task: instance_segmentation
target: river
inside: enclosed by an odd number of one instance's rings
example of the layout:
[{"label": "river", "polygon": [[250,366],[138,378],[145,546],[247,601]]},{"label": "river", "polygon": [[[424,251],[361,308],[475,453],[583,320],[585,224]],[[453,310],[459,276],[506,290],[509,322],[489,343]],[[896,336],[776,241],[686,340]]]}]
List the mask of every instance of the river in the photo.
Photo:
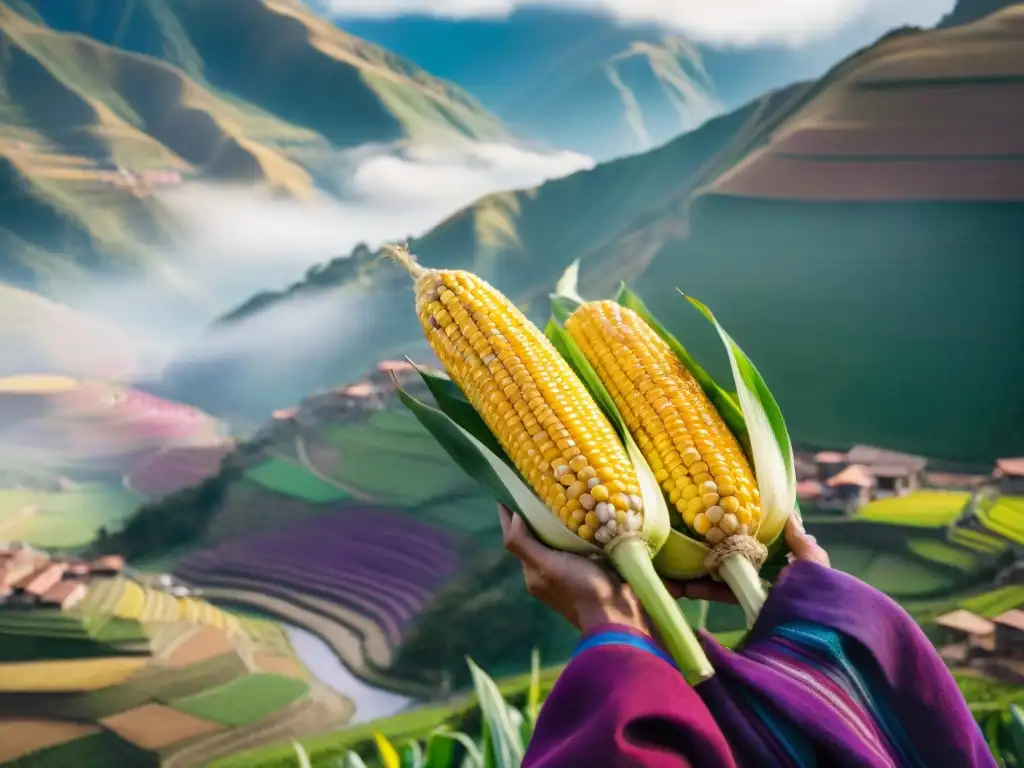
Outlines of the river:
[{"label": "river", "polygon": [[340,694],[354,702],[356,709],[353,717],[345,726],[362,723],[397,714],[415,704],[415,700],[402,695],[370,686],[352,674],[341,662],[325,641],[305,629],[282,623],[298,657],[317,678]]}]

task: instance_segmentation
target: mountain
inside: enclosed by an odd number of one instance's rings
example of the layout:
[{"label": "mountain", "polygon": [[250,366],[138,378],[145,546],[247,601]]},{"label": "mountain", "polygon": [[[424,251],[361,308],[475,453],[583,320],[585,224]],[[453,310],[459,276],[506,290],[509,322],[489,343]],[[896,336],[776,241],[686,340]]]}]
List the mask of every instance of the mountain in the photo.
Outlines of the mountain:
[{"label": "mountain", "polygon": [[[531,190],[488,196],[410,244],[424,264],[477,269],[543,321],[548,290],[571,260],[581,258],[584,295],[600,295],[620,279],[630,279],[667,324],[698,352],[721,356],[717,343],[674,291],[677,285],[708,303],[758,364],[781,402],[796,438],[820,444],[872,443],[934,456],[980,461],[1020,452],[1019,436],[1004,426],[1024,419],[1017,383],[1024,374],[1019,348],[1024,321],[1017,247],[1024,234],[1021,135],[1014,129],[1024,110],[1024,11],[1017,7],[964,27],[926,32],[900,31],[844,61],[818,82],[778,91],[645,155],[625,158]],[[257,296],[222,322],[199,347],[170,368],[161,385],[170,393],[219,413],[246,414],[251,420],[331,381],[346,380],[380,355],[423,353],[406,275],[366,250],[325,265],[285,292]],[[316,302],[347,308],[348,333],[339,336],[338,325],[310,327],[260,346],[262,335],[287,324]],[[202,349],[226,337],[247,340],[244,354],[204,356]]]},{"label": "mountain", "polygon": [[68,3],[45,0],[1,0],[0,5],[0,196],[0,279],[61,299],[83,284],[110,275],[141,276],[160,287],[198,301],[204,289],[187,274],[192,265],[173,255],[184,232],[159,190],[192,181],[262,183],[283,197],[312,200],[338,152],[369,144],[388,146],[508,137],[500,122],[457,87],[432,77],[405,60],[336,28],[294,0],[223,0],[214,4],[195,0],[84,0]]},{"label": "mountain", "polygon": [[938,27],[943,28],[957,26],[979,20],[1004,8],[1019,4],[1019,0],[958,0],[953,10],[940,21]]},{"label": "mountain", "polygon": [[543,8],[520,9],[503,18],[482,19],[405,15],[389,18],[338,17],[337,23],[348,31],[407,57],[439,76],[458,82],[508,125],[526,135],[603,160],[624,154],[645,151],[699,125],[716,112],[732,110],[772,89],[822,75],[832,64],[900,24],[930,25],[938,18],[930,8],[893,8],[866,13],[832,35],[797,46],[766,44],[750,47],[697,45],[682,35],[652,25],[622,24],[610,16]]}]

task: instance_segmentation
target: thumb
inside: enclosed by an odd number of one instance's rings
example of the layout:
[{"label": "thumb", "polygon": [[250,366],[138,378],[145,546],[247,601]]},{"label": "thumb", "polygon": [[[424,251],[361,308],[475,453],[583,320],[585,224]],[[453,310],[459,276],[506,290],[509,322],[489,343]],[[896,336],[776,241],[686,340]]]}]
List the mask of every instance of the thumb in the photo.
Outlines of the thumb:
[{"label": "thumb", "polygon": [[830,567],[830,560],[826,551],[819,545],[814,537],[806,533],[801,520],[796,514],[792,514],[787,522],[785,530],[785,540],[791,552],[790,562],[801,561],[813,562],[826,567]]}]

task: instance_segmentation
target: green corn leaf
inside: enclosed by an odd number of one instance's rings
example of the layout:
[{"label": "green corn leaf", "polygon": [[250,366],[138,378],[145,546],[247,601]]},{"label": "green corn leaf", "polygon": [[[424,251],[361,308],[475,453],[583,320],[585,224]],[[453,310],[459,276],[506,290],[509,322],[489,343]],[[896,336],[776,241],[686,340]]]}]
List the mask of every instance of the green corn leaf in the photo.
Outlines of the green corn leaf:
[{"label": "green corn leaf", "polygon": [[428,740],[424,768],[483,768],[483,756],[478,745],[465,733],[450,731],[444,728],[440,728],[432,732]]},{"label": "green corn leaf", "polygon": [[601,550],[568,530],[503,459],[491,451],[468,431],[443,412],[418,400],[400,387],[396,389],[401,401],[436,440],[445,451],[468,475],[490,491],[498,501],[520,514],[540,540],[557,549],[587,555],[599,554]]},{"label": "green corn leaf", "polygon": [[364,760],[354,751],[348,751],[342,760],[341,768],[368,768]]},{"label": "green corn leaf", "polygon": [[1009,742],[1007,751],[1011,752],[1015,760],[1015,764],[1024,768],[1024,710],[1019,706],[1015,704],[1010,704],[1010,715],[1008,727],[1009,737]]},{"label": "green corn leaf", "polygon": [[585,302],[578,292],[579,258],[570,264],[556,283],[555,290],[551,297],[552,301],[557,300],[563,302],[566,307],[570,308],[570,312],[580,305]]},{"label": "green corn leaf", "polygon": [[376,746],[383,768],[403,768],[400,756],[393,744],[380,732],[374,732],[374,738]]},{"label": "green corn leaf", "polygon": [[403,744],[398,751],[400,760],[400,768],[424,768],[424,752],[418,741],[414,740],[409,740]]},{"label": "green corn leaf", "polygon": [[518,724],[513,718],[509,706],[502,696],[495,682],[470,659],[466,659],[471,671],[484,725],[485,725],[490,747],[489,753],[493,755],[493,765],[497,768],[520,768],[525,750]]},{"label": "green corn leaf", "polygon": [[526,700],[526,714],[531,732],[536,723],[538,717],[541,704],[540,673],[540,653],[539,649],[535,647],[532,652],[531,657],[531,669],[530,680]]},{"label": "green corn leaf", "polygon": [[796,481],[793,449],[781,410],[757,369],[743,351],[721,326],[707,307],[693,297],[686,297],[716,328],[727,350],[749,436],[751,453],[761,497],[761,505],[765,515],[758,537],[773,542],[782,532],[786,521],[796,506]]},{"label": "green corn leaf", "polygon": [[510,467],[514,468],[498,441],[460,388],[447,376],[440,372],[422,368],[413,364],[433,397],[439,409],[466,430],[498,456],[503,458]]},{"label": "green corn leaf", "polygon": [[635,312],[666,342],[672,351],[694,377],[702,389],[718,410],[724,421],[740,442],[745,451],[749,454],[750,449],[746,423],[737,397],[719,385],[693,357],[677,338],[666,329],[649,310],[638,295],[622,283],[615,301]]},{"label": "green corn leaf", "polygon": [[308,754],[304,747],[298,742],[293,740],[291,743],[294,751],[297,757],[299,768],[312,768],[310,759]]}]

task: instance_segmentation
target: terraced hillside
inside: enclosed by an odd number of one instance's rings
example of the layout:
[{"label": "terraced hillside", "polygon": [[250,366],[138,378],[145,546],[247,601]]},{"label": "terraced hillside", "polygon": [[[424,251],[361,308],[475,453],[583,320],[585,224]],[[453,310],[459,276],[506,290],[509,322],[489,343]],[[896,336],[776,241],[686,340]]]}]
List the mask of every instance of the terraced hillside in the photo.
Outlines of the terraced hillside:
[{"label": "terraced hillside", "polygon": [[[396,398],[390,376],[393,372],[415,390],[423,387],[404,364],[381,365],[365,381],[311,397],[278,417],[224,460],[221,472],[194,487],[143,507],[125,523],[124,530],[97,543],[98,551],[123,553],[134,563],[156,560],[186,582],[201,587],[209,598],[248,606],[280,616],[321,636],[358,676],[414,692],[438,682],[436,676],[391,674],[396,655],[425,610],[449,585],[501,549],[493,504],[443,452]],[[145,472],[155,480],[172,465],[166,463]]]},{"label": "terraced hillside", "polygon": [[[1,274],[4,279],[56,296],[79,280],[107,273],[144,273],[178,291],[188,282],[181,265],[153,252],[166,253],[179,235],[172,214],[150,191],[152,187],[198,176],[213,181],[265,183],[282,195],[311,199],[327,153],[364,144],[505,137],[499,123],[456,87],[434,79],[405,61],[341,31],[292,0],[230,0],[214,4],[180,0],[62,3],[6,0],[0,4],[0,39],[6,52],[0,75],[0,195],[5,201],[0,218]],[[152,171],[171,181],[146,181]]]},{"label": "terraced hillside", "polygon": [[64,766],[69,765],[200,766],[226,754],[303,734],[311,734],[345,721],[353,712],[350,704],[308,677],[281,629],[273,623],[234,616],[190,596],[172,596],[123,577],[93,579],[84,598],[64,608],[19,603],[19,591],[0,608],[0,765]]},{"label": "terraced hillside", "polygon": [[[938,31],[894,33],[840,65],[818,82],[773,94],[648,154],[613,162],[536,189],[485,198],[411,244],[424,264],[474,267],[543,319],[545,293],[566,264],[580,257],[584,292],[597,296],[614,280],[629,276],[657,313],[701,355],[718,353],[717,342],[676,294],[677,285],[708,303],[764,369],[797,437],[817,444],[869,443],[981,463],[1019,451],[1018,438],[1002,426],[1024,418],[1015,388],[1024,371],[1013,329],[1024,328],[1015,248],[1024,229],[1019,130],[1024,42],[1020,5],[972,24]],[[256,359],[185,363],[168,370],[167,389],[216,411],[231,406],[264,413],[297,397],[290,389],[323,386],[315,377],[348,378],[376,355],[419,350],[419,335],[399,271],[366,255],[333,262],[285,292],[256,296],[224,322],[265,316],[327,291],[358,285],[365,296],[371,285],[388,326],[375,329],[373,346],[357,343],[312,348],[310,368],[293,365],[251,395],[230,386],[233,374],[256,367]],[[880,371],[899,369],[899,387],[870,384]],[[274,370],[275,350],[260,349],[258,368]],[[990,407],[975,408],[979,392]]]},{"label": "terraced hillside", "polygon": [[100,380],[41,375],[9,377],[0,380],[0,540],[22,540],[40,546],[64,549],[86,546],[100,531],[115,531],[143,502],[198,483],[219,470],[221,460],[234,446],[224,434],[220,423],[197,409],[157,398],[133,389]]}]

